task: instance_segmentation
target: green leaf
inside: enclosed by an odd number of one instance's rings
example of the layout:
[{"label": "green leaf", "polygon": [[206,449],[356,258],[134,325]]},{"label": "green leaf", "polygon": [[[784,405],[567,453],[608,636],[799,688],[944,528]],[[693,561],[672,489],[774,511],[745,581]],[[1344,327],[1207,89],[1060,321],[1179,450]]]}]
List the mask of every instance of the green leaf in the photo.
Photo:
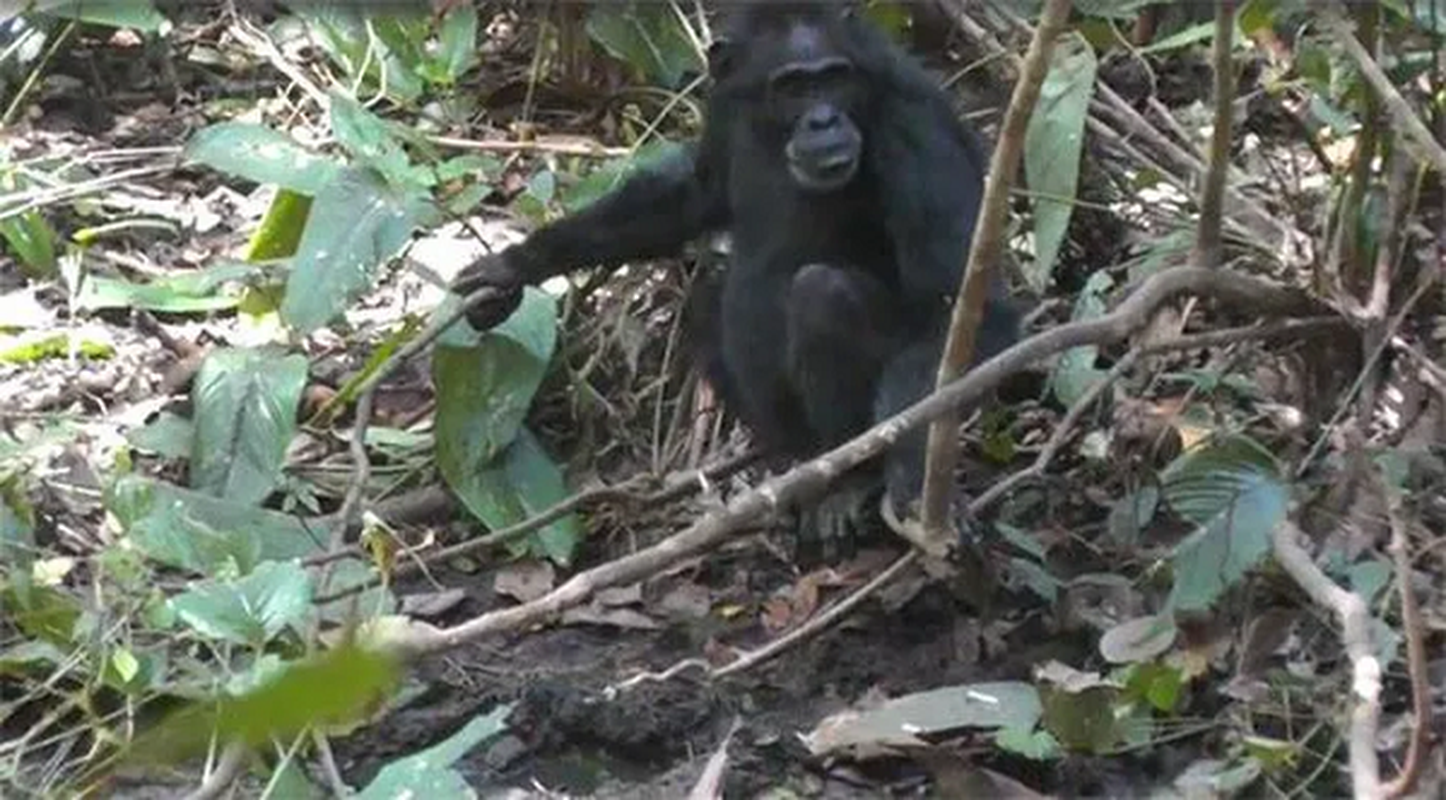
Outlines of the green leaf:
[{"label": "green leaf", "polygon": [[312,201],[310,196],[282,188],[276,193],[263,219],[249,242],[245,258],[247,262],[256,263],[290,257],[295,253],[309,217]]},{"label": "green leaf", "polygon": [[286,451],[296,431],[296,414],[306,381],[308,364],[303,355],[282,356],[269,349],[222,349],[211,352],[201,366],[192,387],[195,429],[191,466],[191,487],[241,504],[258,504],[280,485]]},{"label": "green leaf", "polygon": [[478,17],[475,7],[469,4],[451,6],[442,22],[439,37],[439,47],[436,57],[445,67],[448,84],[454,84],[478,63],[476,42],[478,26]]},{"label": "green leaf", "polygon": [[1050,70],[1042,86],[1039,101],[1032,113],[1026,134],[1024,164],[1033,203],[1036,259],[1025,273],[1032,287],[1039,293],[1048,288],[1055,262],[1066,235],[1077,191],[1085,124],[1094,87],[1097,63],[1093,49],[1078,34],[1063,37],[1054,48]]},{"label": "green leaf", "polygon": [[404,192],[425,192],[435,181],[429,169],[413,166],[393,133],[392,125],[365,108],[353,98],[338,91],[330,94],[330,123],[338,142],[349,151],[360,165],[374,169],[385,178],[391,188]]},{"label": "green leaf", "polygon": [[493,738],[506,730],[506,721],[514,707],[509,704],[500,706],[483,716],[476,717],[456,733],[436,745],[397,760],[383,767],[372,782],[357,796],[358,800],[388,800],[405,797],[432,798],[458,798],[475,796],[461,774],[451,768],[456,761],[486,739]]},{"label": "green leaf", "polygon": [[697,51],[684,31],[678,18],[666,4],[629,2],[623,5],[609,3],[594,5],[587,19],[586,27],[588,35],[611,55],[637,70],[647,82],[673,89],[679,88],[687,71],[703,68]]},{"label": "green leaf", "polygon": [[287,666],[285,670],[255,690],[238,699],[224,696],[197,701],[173,713],[166,720],[138,737],[126,761],[141,764],[176,764],[206,751],[211,742],[238,740],[248,745],[266,747],[274,739],[286,741],[309,726],[340,724],[363,719],[397,689],[402,667],[395,655],[345,646]]},{"label": "green leaf", "polygon": [[86,358],[106,359],[114,356],[114,346],[109,341],[99,341],[86,337],[77,331],[73,340],[71,332],[51,333],[28,331],[12,337],[0,337],[0,363],[11,363],[28,364],[51,358],[67,358],[74,352]]},{"label": "green leaf", "polygon": [[1108,518],[1107,527],[1110,536],[1117,544],[1131,548],[1138,542],[1141,532],[1148,526],[1155,516],[1159,501],[1159,490],[1154,484],[1143,486],[1137,491],[1121,498],[1112,505]]},{"label": "green leaf", "polygon": [[240,291],[224,292],[231,286],[247,283],[260,277],[260,269],[244,262],[222,262],[202,270],[155,278],[147,283],[134,283],[127,280],[95,275],[87,275],[77,295],[75,303],[78,308],[92,311],[113,308],[133,308],[172,314],[208,312],[235,308],[240,302]]},{"label": "green leaf", "polygon": [[[569,494],[560,470],[529,431],[524,428],[497,460],[470,473],[460,473],[442,468],[448,484],[472,513],[490,529],[495,530],[521,522],[564,500]],[[572,555],[583,537],[583,531],[576,515],[568,515],[536,531],[522,546],[513,547],[515,553],[539,555],[565,566],[571,563]]]},{"label": "green leaf", "polygon": [[170,21],[157,11],[150,0],[109,0],[103,3],[92,0],[67,0],[63,2],[51,2],[37,3],[35,8],[53,16],[113,27],[130,28],[152,33],[162,32],[170,27]]},{"label": "green leaf", "polygon": [[294,259],[281,310],[282,316],[298,333],[306,334],[331,321],[357,294],[371,286],[377,269],[401,250],[416,227],[426,224],[432,215],[424,199],[400,193],[387,187],[369,171],[349,168],[343,171],[315,197],[310,217]]},{"label": "green leaf", "polygon": [[629,177],[641,171],[678,157],[684,152],[684,146],[680,143],[663,140],[654,140],[636,150],[631,157],[611,159],[605,161],[580,181],[569,189],[561,199],[561,203],[566,213],[575,213],[590,205],[614,189]]},{"label": "green leaf", "polygon": [[1066,748],[1102,753],[1111,749],[1124,737],[1123,722],[1115,715],[1115,704],[1120,692],[1118,688],[1108,685],[1092,685],[1077,691],[1051,686],[1041,689],[1044,727]]},{"label": "green leaf", "polygon": [[233,581],[210,581],[168,601],[181,621],[199,633],[212,639],[229,641],[242,646],[259,647],[267,643],[288,626],[301,624],[310,610],[312,591],[310,576],[298,563],[269,561],[261,564],[249,575]]},{"label": "green leaf", "polygon": [[0,234],[26,269],[21,270],[28,277],[34,279],[51,279],[57,275],[57,264],[54,245],[55,233],[41,214],[34,210],[0,220]]},{"label": "green leaf", "polygon": [[22,584],[13,573],[8,578],[10,585],[0,583],[0,612],[7,621],[26,636],[66,648],[72,643],[77,624],[82,619],[82,608],[73,596],[49,587]]},{"label": "green leaf", "polygon": [[335,180],[343,167],[335,161],[313,154],[288,136],[260,124],[236,122],[221,122],[200,130],[193,135],[183,150],[184,160],[205,164],[220,171],[261,184],[274,184],[304,195],[316,195]]},{"label": "green leaf", "polygon": [[126,435],[127,441],[135,448],[169,458],[182,459],[189,457],[193,448],[194,426],[190,420],[164,410],[153,420],[142,427],[130,430]]},{"label": "green leaf", "polygon": [[1167,605],[1174,610],[1207,610],[1216,599],[1269,553],[1272,531],[1285,519],[1290,494],[1271,455],[1257,444],[1238,436],[1180,456],[1165,472],[1164,496],[1175,512],[1199,528],[1176,547],[1173,562],[1175,583]]},{"label": "green leaf", "polygon": [[247,573],[263,560],[281,560],[305,557],[321,551],[330,534],[326,525],[308,524],[292,516],[187,490],[162,481],[131,475],[120,478],[110,490],[105,507],[114,515],[132,544],[147,557],[172,567],[208,575]]},{"label": "green leaf", "polygon": [[[445,475],[450,468],[462,473],[486,466],[516,437],[553,353],[556,340],[556,302],[550,295],[529,286],[517,311],[503,323],[485,334],[476,334],[462,322],[450,328],[440,336],[433,357],[433,377],[437,390],[436,433],[439,463]],[[444,315],[456,300],[449,297],[438,313]]]}]

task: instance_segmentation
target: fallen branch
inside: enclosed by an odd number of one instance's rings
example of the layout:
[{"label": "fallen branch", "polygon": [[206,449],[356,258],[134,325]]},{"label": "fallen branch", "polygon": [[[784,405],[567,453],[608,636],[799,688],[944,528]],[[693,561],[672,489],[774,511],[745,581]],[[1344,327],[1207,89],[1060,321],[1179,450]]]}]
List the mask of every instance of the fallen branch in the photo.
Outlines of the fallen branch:
[{"label": "fallen branch", "polygon": [[1370,617],[1366,603],[1359,595],[1341,588],[1319,568],[1298,541],[1304,534],[1288,520],[1275,529],[1272,539],[1273,551],[1276,561],[1317,605],[1334,613],[1340,621],[1342,641],[1352,670],[1352,704],[1348,742],[1350,768],[1354,798],[1369,800],[1382,797],[1378,758],[1375,749],[1375,737],[1379,714],[1382,666],[1376,657],[1370,630]]},{"label": "fallen branch", "polygon": [[1184,267],[1159,272],[1143,283],[1110,314],[1049,329],[1029,338],[977,366],[961,378],[837,448],[769,480],[753,490],[734,497],[725,507],[708,513],[685,530],[657,544],[576,575],[545,596],[517,606],[496,610],[444,630],[419,622],[387,641],[404,655],[416,656],[443,651],[488,635],[541,623],[570,608],[585,602],[599,589],[634,583],[707,550],[766,515],[819,494],[840,475],[893,446],[902,435],[959,406],[979,400],[1008,377],[1045,358],[1074,347],[1117,343],[1145,325],[1160,305],[1184,293],[1203,295],[1255,316],[1296,317],[1330,313],[1330,309],[1302,291],[1283,287],[1254,277],[1225,271]]}]

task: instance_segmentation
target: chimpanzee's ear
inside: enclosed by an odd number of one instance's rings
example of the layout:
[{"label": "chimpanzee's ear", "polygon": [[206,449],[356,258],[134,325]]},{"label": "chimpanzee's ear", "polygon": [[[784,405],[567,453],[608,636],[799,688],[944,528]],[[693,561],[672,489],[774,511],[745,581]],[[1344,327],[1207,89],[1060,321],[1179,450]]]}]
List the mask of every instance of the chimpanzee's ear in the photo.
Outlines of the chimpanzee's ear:
[{"label": "chimpanzee's ear", "polygon": [[707,57],[709,74],[715,81],[723,79],[731,70],[735,59],[736,49],[732,41],[725,37],[720,36],[712,41],[707,50]]}]

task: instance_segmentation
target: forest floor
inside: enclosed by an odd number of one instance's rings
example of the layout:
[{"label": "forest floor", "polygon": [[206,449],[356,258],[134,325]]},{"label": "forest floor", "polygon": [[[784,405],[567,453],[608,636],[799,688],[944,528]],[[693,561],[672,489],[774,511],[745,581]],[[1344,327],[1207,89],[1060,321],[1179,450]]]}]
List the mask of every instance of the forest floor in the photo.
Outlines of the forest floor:
[{"label": "forest floor", "polygon": [[[892,541],[872,542],[832,566],[801,568],[783,523],[736,537],[729,545],[633,587],[608,591],[555,623],[463,645],[419,662],[407,672],[401,697],[371,724],[331,737],[332,760],[347,784],[361,788],[387,764],[440,741],[498,704],[513,703],[504,734],[458,760],[456,768],[482,797],[683,798],[709,780],[709,760],[725,742],[727,797],[881,797],[1201,796],[1228,783],[1227,766],[1250,754],[1258,772],[1282,740],[1293,742],[1280,784],[1309,792],[1313,770],[1332,771],[1342,740],[1328,726],[1317,726],[1346,687],[1339,672],[1299,690],[1314,699],[1257,709],[1262,716],[1246,725],[1241,704],[1261,696],[1269,669],[1304,682],[1339,652],[1331,619],[1312,609],[1277,573],[1220,613],[1184,621],[1173,659],[1190,676],[1173,706],[1186,709],[1148,741],[1035,760],[995,746],[992,731],[952,731],[929,747],[890,749],[877,742],[821,757],[807,743],[845,712],[877,707],[882,700],[939,688],[1037,679],[1041,667],[1097,664],[1100,634],[1144,614],[1156,588],[1149,585],[1151,565],[1184,530],[1167,522],[1154,527],[1155,542],[1105,542],[1123,477],[1076,454],[1063,461],[1056,477],[1014,504],[1011,519],[1031,520],[1031,533],[1059,571],[1055,579],[1019,559],[1018,545],[998,544],[1000,583],[984,605],[917,575],[898,581],[823,633],[716,681],[702,673],[787,631],[860,586],[906,550]],[[263,71],[234,76],[188,65],[177,51],[157,51],[119,37],[83,54],[63,54],[50,68],[38,104],[9,134],[12,159],[47,159],[72,154],[129,153],[144,165],[148,148],[177,148],[225,102],[235,107],[273,99],[281,79]],[[583,403],[565,379],[546,382],[530,418],[573,484],[615,483],[647,470],[662,448],[618,443],[656,440],[663,404],[635,398],[658,382],[672,392],[669,402],[693,403],[676,357],[656,333],[670,325],[683,306],[677,270],[643,301],[585,303],[566,318],[564,351],[576,366],[600,353],[613,395]],[[93,442],[113,441],[182,395],[181,376],[210,343],[248,336],[232,315],[161,314],[138,323],[138,316],[108,310],[83,320],[86,339],[107,343],[105,358],[53,357],[0,363],[0,406],[8,420],[64,413]],[[172,274],[239,252],[270,204],[265,188],[239,191],[194,168],[157,171],[117,183],[99,195],[105,215],[131,214],[169,221],[107,237],[88,254],[129,275]],[[402,579],[389,588],[409,612],[440,627],[536,597],[555,587],[566,575],[544,561],[458,558]],[[583,569],[654,543],[720,501],[718,493],[635,514],[603,504],[583,515],[589,533],[572,567]],[[66,485],[37,506],[60,552],[92,552],[105,538],[101,503],[75,501],[75,486],[100,493],[104,483],[83,458],[56,459],[46,480]],[[987,486],[998,474],[1029,464],[1061,412],[1033,400],[1015,405],[1003,454],[987,436],[974,434],[971,490]],[[26,279],[13,259],[0,260],[0,324],[73,329],[60,283]],[[439,290],[399,269],[365,297],[369,324],[395,325]],[[167,774],[117,775],[108,797],[173,797],[197,784],[194,762]],[[399,419],[430,402],[425,364],[390,381],[379,396],[378,419]],[[453,501],[408,521],[407,535],[450,545],[472,533]],[[312,343],[313,376],[356,369],[376,343],[333,338]],[[672,447],[669,466],[698,466],[733,452],[738,436],[716,429],[700,442]],[[541,93],[539,118],[569,120],[571,138],[587,138],[585,116]],[[1387,708],[1392,721],[1410,701],[1398,661],[1390,674]],[[1396,749],[1407,737],[1406,722],[1382,729],[1383,749]],[[745,472],[714,488],[724,499],[762,473]],[[74,230],[91,210],[69,206],[57,227]],[[210,35],[197,22],[171,37],[185,43]],[[1439,627],[1444,608],[1438,580],[1427,602]],[[165,97],[158,73],[174,72],[178,97]],[[699,663],[653,680],[634,680],[695,659]],[[443,280],[464,263],[429,264]],[[140,461],[137,467],[168,475],[163,462]],[[661,315],[638,326],[622,313]],[[262,779],[248,776],[242,794],[252,795]]]}]

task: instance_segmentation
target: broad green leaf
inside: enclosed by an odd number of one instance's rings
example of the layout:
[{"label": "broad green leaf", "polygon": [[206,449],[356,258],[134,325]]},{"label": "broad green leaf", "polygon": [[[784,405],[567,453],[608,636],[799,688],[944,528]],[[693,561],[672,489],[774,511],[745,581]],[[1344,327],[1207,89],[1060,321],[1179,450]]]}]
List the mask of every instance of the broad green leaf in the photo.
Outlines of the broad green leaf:
[{"label": "broad green leaf", "polygon": [[365,718],[398,689],[402,668],[396,656],[346,645],[288,666],[277,676],[242,697],[224,696],[197,701],[173,713],[157,726],[140,734],[126,760],[143,764],[176,764],[206,751],[211,742],[237,740],[253,746],[268,747],[273,740],[287,741],[307,727],[348,723]]},{"label": "broad green leaf", "polygon": [[131,475],[121,478],[110,491],[106,504],[135,548],[151,559],[172,567],[208,575],[249,573],[262,560],[279,560],[304,557],[322,551],[330,532],[323,525],[308,525],[292,516],[198,493],[164,482]]},{"label": "broad green leaf", "polygon": [[[356,89],[364,94],[375,92],[384,78],[387,97],[405,104],[417,100],[425,87],[413,68],[388,47],[386,39],[391,36],[383,15],[366,15],[364,6],[341,3],[305,3],[291,8],[292,13],[306,22],[314,39],[333,61],[348,77],[348,85],[363,84]],[[357,81],[358,73],[365,68],[364,81]],[[413,15],[425,20],[425,12]]]},{"label": "broad green leaf", "polygon": [[76,598],[67,593],[45,586],[31,585],[14,573],[7,576],[7,584],[0,584],[0,614],[23,635],[58,646],[67,647],[73,642],[77,624],[82,618],[82,609]]},{"label": "broad green leaf", "polygon": [[0,221],[0,234],[20,261],[25,275],[33,279],[53,279],[57,274],[57,264],[54,245],[55,233],[40,212],[32,210]]},{"label": "broad green leaf", "polygon": [[283,187],[276,193],[263,219],[249,242],[245,258],[247,262],[256,263],[286,258],[295,254],[308,220],[312,201],[311,197]]},{"label": "broad green leaf", "polygon": [[283,319],[302,335],[330,322],[358,294],[371,286],[376,270],[401,250],[415,228],[428,222],[432,215],[424,199],[391,190],[369,171],[348,168],[315,197],[310,217],[294,259],[281,310]]},{"label": "broad green leaf", "polygon": [[1041,293],[1050,285],[1053,267],[1066,235],[1077,191],[1085,124],[1094,87],[1097,63],[1093,49],[1078,34],[1061,38],[1054,48],[1050,70],[1042,86],[1039,101],[1031,116],[1026,135],[1024,161],[1034,211],[1035,261],[1025,273],[1032,287]]},{"label": "broad green leaf", "polygon": [[697,53],[674,11],[667,4],[629,2],[625,4],[608,3],[593,5],[586,24],[588,35],[612,55],[635,69],[649,82],[673,89],[679,88],[686,72],[703,68]]},{"label": "broad green leaf", "polygon": [[175,314],[206,312],[235,308],[240,303],[240,290],[226,291],[229,287],[249,282],[261,276],[261,271],[255,266],[243,263],[225,261],[205,269],[152,279],[149,283],[135,283],[127,280],[95,275],[86,276],[75,301],[78,308],[89,310],[116,308],[132,308]]},{"label": "broad green leaf", "polygon": [[256,349],[222,349],[211,352],[200,367],[192,389],[195,431],[190,469],[191,485],[196,489],[243,504],[258,504],[280,485],[286,450],[296,432],[296,415],[307,376],[307,360],[300,355],[283,356],[270,348]]},{"label": "broad green leaf", "polygon": [[194,426],[190,420],[164,410],[153,420],[142,427],[129,430],[126,435],[127,441],[135,448],[169,458],[182,459],[189,457],[192,451],[194,432]]},{"label": "broad green leaf", "polygon": [[[497,459],[471,473],[442,468],[448,484],[474,515],[491,529],[495,530],[521,522],[564,500],[569,494],[560,470],[529,431],[523,427],[514,440]],[[518,555],[525,552],[544,557],[564,566],[570,564],[572,555],[583,537],[583,531],[576,515],[569,515],[544,527],[513,549]]]},{"label": "broad green leaf", "polygon": [[[438,340],[433,357],[433,376],[437,391],[436,432],[439,465],[445,473],[461,474],[484,467],[515,439],[552,356],[556,340],[556,300],[540,290],[528,286],[519,309],[501,325],[479,336],[462,322],[449,328]],[[446,313],[456,300],[450,297],[437,313]]]},{"label": "broad green leaf", "polygon": [[475,7],[469,4],[451,6],[442,21],[439,36],[439,47],[436,57],[445,67],[447,83],[454,84],[478,63],[477,47],[478,16]]},{"label": "broad green leaf", "polygon": [[330,122],[337,141],[351,153],[359,166],[370,167],[383,176],[392,188],[402,192],[425,192],[435,180],[429,169],[413,166],[393,131],[393,125],[364,107],[352,97],[333,91],[330,96]]},{"label": "broad green leaf", "polygon": [[1173,557],[1174,585],[1168,603],[1173,610],[1205,610],[1269,552],[1272,532],[1285,518],[1290,494],[1270,453],[1243,437],[1233,437],[1183,455],[1165,471],[1164,495],[1169,505],[1181,516],[1199,528],[1177,546]]},{"label": "broad green leaf", "polygon": [[311,579],[306,570],[294,561],[283,562],[269,561],[261,564],[248,575],[231,581],[211,580],[169,600],[170,604],[182,622],[208,638],[229,641],[238,645],[258,648],[270,641],[287,627],[301,623],[310,610],[312,594]]},{"label": "broad green leaf", "polygon": [[1124,721],[1115,715],[1115,706],[1121,690],[1111,685],[1097,684],[1074,691],[1056,686],[1045,686],[1040,692],[1043,710],[1043,725],[1065,748],[1100,753],[1113,749],[1125,736]]},{"label": "broad green leaf", "polygon": [[53,16],[112,27],[131,28],[151,33],[162,32],[170,27],[170,21],[157,11],[150,0],[108,0],[104,3],[93,0],[62,0],[62,2],[38,2],[35,8]]},{"label": "broad green leaf", "polygon": [[195,133],[184,147],[183,156],[187,161],[202,163],[220,171],[261,184],[275,184],[301,194],[314,196],[335,180],[342,167],[335,161],[312,153],[287,135],[258,124],[228,121],[214,124]]},{"label": "broad green leaf", "polygon": [[387,764],[358,796],[358,800],[389,800],[406,797],[429,798],[461,798],[475,795],[461,775],[451,765],[479,744],[504,732],[507,719],[513,707],[509,704],[500,706],[483,716],[477,717],[447,739],[431,747]]}]

